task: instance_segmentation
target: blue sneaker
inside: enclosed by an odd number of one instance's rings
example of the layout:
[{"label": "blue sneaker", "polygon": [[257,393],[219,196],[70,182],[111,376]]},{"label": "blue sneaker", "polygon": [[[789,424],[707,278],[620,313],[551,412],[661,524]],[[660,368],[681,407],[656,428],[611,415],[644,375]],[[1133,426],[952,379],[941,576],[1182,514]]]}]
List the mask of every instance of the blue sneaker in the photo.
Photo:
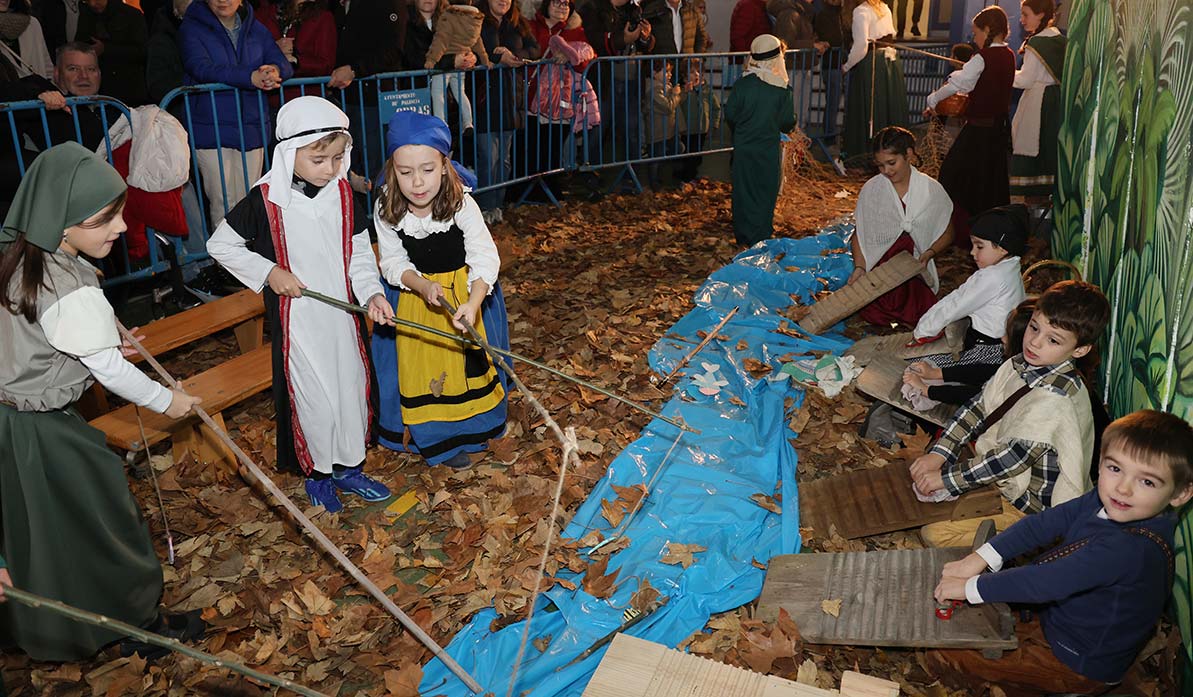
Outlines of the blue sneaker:
[{"label": "blue sneaker", "polygon": [[385,485],[363,474],[359,466],[334,473],[331,480],[338,489],[355,494],[370,502],[383,501],[391,497],[391,492]]},{"label": "blue sneaker", "polygon": [[313,505],[323,506],[328,513],[335,513],[341,511],[343,506],[336,492],[336,488],[331,479],[327,478],[322,479],[308,478],[305,483],[305,489]]}]

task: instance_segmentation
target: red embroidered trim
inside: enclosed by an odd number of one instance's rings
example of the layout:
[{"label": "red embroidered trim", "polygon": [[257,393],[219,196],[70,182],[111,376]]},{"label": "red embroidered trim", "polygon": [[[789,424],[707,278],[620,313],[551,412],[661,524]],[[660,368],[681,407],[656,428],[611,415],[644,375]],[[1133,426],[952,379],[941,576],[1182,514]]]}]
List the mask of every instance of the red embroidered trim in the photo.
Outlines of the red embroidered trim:
[{"label": "red embroidered trim", "polygon": [[[346,289],[348,298],[354,297],[350,268],[351,259],[353,254],[354,208],[351,188],[347,179],[339,179],[339,186],[341,201],[343,241]],[[367,416],[366,443],[371,441],[373,434],[374,412],[371,400],[371,392],[372,378],[367,350],[363,338],[363,327],[357,334],[359,351],[365,374],[365,393]],[[358,302],[362,300],[368,302],[368,298],[357,298]],[[354,323],[364,320],[353,318]]]},{"label": "red embroidered trim", "polygon": [[[302,471],[308,475],[314,470],[313,460],[297,413],[294,387],[290,379],[288,367],[290,347],[289,318],[292,298],[279,295],[280,330],[282,335],[283,371],[290,403],[291,421],[295,451]],[[263,197],[278,266],[284,270],[290,271],[287,248],[285,242],[285,233],[281,212],[278,206],[268,200],[269,184],[262,184],[260,193]]]}]

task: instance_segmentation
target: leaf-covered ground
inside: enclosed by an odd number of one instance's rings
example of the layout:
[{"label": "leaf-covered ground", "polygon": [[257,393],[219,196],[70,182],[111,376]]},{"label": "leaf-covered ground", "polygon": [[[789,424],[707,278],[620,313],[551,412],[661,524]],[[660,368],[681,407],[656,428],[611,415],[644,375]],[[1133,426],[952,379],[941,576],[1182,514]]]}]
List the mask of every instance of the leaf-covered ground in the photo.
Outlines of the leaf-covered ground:
[{"label": "leaf-covered ground", "polygon": [[[177,564],[166,568],[165,606],[175,610],[203,609],[211,630],[200,648],[336,695],[414,695],[428,653],[329,559],[233,471],[189,461],[174,463],[164,449],[152,459],[177,547]],[[504,259],[503,278],[514,350],[638,400],[659,405],[668,396],[651,386],[646,352],[690,307],[694,290],[739,250],[732,240],[727,184],[703,181],[674,190],[584,203],[512,209],[494,231]],[[519,619],[534,587],[560,455],[559,446],[519,395],[512,396],[509,433],[465,471],[426,467],[418,459],[377,448],[368,453],[368,471],[391,486],[396,498],[373,506],[352,499],[338,516],[309,510],[319,526],[418,623],[443,645],[481,608],[495,605],[505,622]],[[923,669],[919,652],[804,645],[789,617],[769,626],[753,618],[753,604],[712,618],[706,632],[689,638],[688,649],[728,663],[832,687],[843,670],[856,669],[899,681],[909,695],[948,697],[971,694],[937,682]],[[150,665],[108,654],[87,662],[58,665],[33,663],[21,654],[4,656],[4,681],[11,695],[258,695],[265,691],[229,672],[174,655]],[[646,416],[530,367],[518,372],[561,424],[577,428],[582,463],[568,478],[561,502],[566,522],[614,456],[637,436]],[[834,401],[812,394],[795,418],[818,438],[796,440],[800,480],[906,459],[910,450],[889,451],[856,435],[868,403],[850,388]],[[820,176],[788,183],[776,222],[781,235],[805,236],[852,207],[861,179]],[[263,394],[224,414],[240,445],[272,472],[274,433],[272,402]],[[166,357],[167,369],[186,376],[233,356],[235,339],[227,332]],[[805,548],[813,552],[920,547],[914,532],[850,541],[805,529]],[[568,544],[555,544],[547,576],[565,567],[584,572],[584,587],[598,596],[612,585],[607,556],[584,563]],[[1152,648],[1145,674],[1152,677],[1154,694],[1172,694],[1170,677],[1177,633],[1165,628]],[[161,517],[149,479],[131,480],[164,559]],[[955,287],[971,270],[967,255],[952,250],[941,259],[946,288]],[[298,477],[278,473],[276,480],[302,508],[307,504]],[[636,494],[630,490],[606,506],[608,516],[624,515]],[[671,550],[685,564],[694,550]]]}]

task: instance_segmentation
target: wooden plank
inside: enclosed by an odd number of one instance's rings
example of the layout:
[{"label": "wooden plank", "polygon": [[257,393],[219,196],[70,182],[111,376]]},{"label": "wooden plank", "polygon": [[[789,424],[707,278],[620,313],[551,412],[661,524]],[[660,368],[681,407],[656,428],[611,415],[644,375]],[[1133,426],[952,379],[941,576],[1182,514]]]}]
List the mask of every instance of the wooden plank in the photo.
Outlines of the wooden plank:
[{"label": "wooden plank", "polygon": [[[267,345],[233,358],[183,382],[185,391],[202,399],[202,407],[212,415],[268,388],[272,381],[271,347]],[[127,450],[141,448],[141,435],[134,406],[130,404],[90,421],[90,425],[103,431],[109,444]],[[179,420],[141,408],[141,418],[144,425],[146,438],[150,446],[169,437],[172,433],[193,425],[199,419],[192,415]]]},{"label": "wooden plank", "polygon": [[885,263],[862,275],[855,283],[845,286],[814,305],[799,325],[806,333],[817,334],[835,323],[852,315],[881,296],[921,273],[924,267],[910,253],[902,252]]},{"label": "wooden plank", "polygon": [[955,406],[941,403],[927,411],[918,411],[902,395],[902,377],[907,365],[903,360],[891,355],[877,355],[857,378],[856,386],[858,390],[868,395],[943,428],[952,417],[956,410]]},{"label": "wooden plank", "polygon": [[[156,356],[230,327],[234,327],[264,315],[264,306],[261,294],[246,290],[233,294],[151,323],[141,328],[140,332],[146,337],[141,343],[150,354]],[[253,329],[238,332],[238,340],[250,349],[260,345],[260,338],[256,338],[256,346],[252,345]],[[128,358],[134,362],[142,360],[140,353]],[[254,322],[253,327],[259,327],[261,322]]]},{"label": "wooden plank", "polygon": [[[837,692],[795,682],[720,663],[698,656],[666,648],[659,644],[623,634],[617,634],[584,691],[582,697],[836,697]],[[869,697],[873,694],[885,697],[887,693],[857,692],[857,697]],[[879,680],[895,687],[897,695],[897,684]]]},{"label": "wooden plank", "polygon": [[[961,606],[948,621],[937,618],[933,592],[944,564],[961,558],[970,552],[967,548],[922,549],[824,554],[781,555],[771,559],[758,607],[758,618],[769,622],[777,618],[781,607],[794,619],[806,643],[846,645],[991,649],[1009,650],[1018,646],[1013,632],[1003,633],[981,606]],[[824,612],[822,604],[822,600],[842,601],[838,617]]]},{"label": "wooden plank", "polygon": [[969,325],[968,317],[951,324],[946,328],[944,337],[932,343],[908,347],[907,344],[914,339],[913,332],[902,332],[897,334],[868,336],[859,340],[843,354],[855,357],[855,364],[864,367],[868,365],[878,356],[892,355],[904,360],[913,360],[939,354],[948,354],[955,358],[960,355],[964,344],[964,336]]},{"label": "wooden plank", "polygon": [[852,671],[845,671],[842,676],[840,688],[841,697],[899,697],[900,689],[897,683]]},{"label": "wooden plank", "polygon": [[923,503],[915,497],[908,468],[902,465],[890,465],[883,467],[858,470],[799,484],[800,527],[812,528],[819,536],[827,537],[832,526],[844,538],[851,539],[918,527],[934,522],[965,519],[997,514],[1001,509],[1001,499],[997,488],[990,486],[968,492],[949,503]]}]

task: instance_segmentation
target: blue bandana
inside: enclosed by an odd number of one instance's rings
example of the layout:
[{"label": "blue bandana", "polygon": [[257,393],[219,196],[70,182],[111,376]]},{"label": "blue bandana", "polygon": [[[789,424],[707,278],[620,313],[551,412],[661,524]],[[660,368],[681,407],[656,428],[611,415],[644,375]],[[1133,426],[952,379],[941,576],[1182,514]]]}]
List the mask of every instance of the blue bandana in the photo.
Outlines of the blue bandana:
[{"label": "blue bandana", "polygon": [[[397,111],[389,121],[386,145],[386,159],[388,160],[398,148],[408,145],[422,145],[431,147],[446,156],[450,158],[452,153],[452,136],[447,124],[437,117],[412,111]],[[466,188],[473,189],[477,188],[477,178],[473,172],[452,159],[451,163]]]}]

